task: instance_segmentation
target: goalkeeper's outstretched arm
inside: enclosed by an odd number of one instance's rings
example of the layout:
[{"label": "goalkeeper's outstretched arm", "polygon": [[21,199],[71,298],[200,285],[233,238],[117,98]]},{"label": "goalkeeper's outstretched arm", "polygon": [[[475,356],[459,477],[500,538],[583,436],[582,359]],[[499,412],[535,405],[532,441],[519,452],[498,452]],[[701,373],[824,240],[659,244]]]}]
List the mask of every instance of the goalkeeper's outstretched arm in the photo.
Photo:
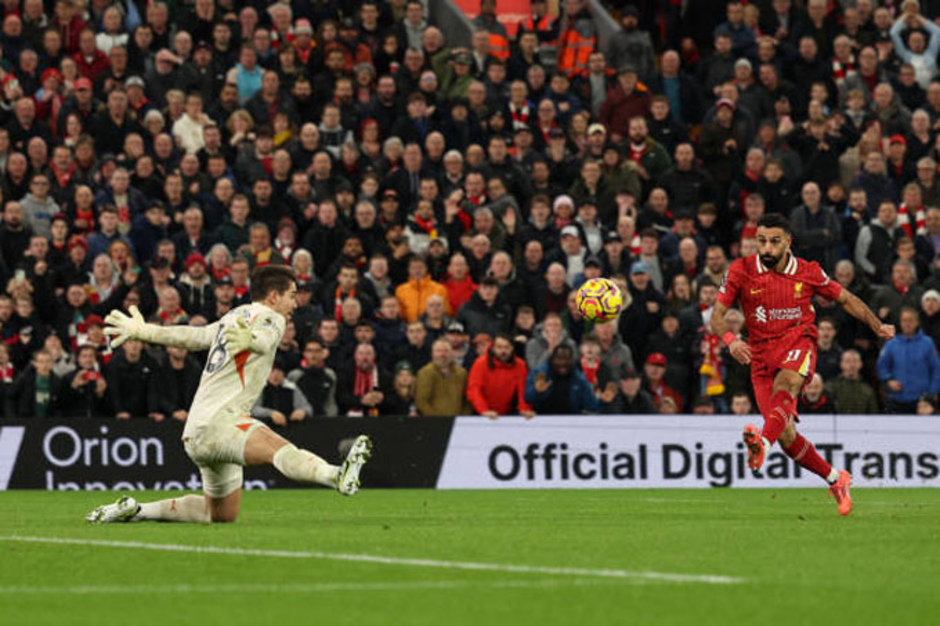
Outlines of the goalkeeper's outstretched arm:
[{"label": "goalkeeper's outstretched arm", "polygon": [[114,350],[129,339],[136,339],[149,343],[181,348],[193,351],[202,351],[210,348],[218,332],[219,322],[202,327],[192,326],[160,326],[146,323],[136,306],[130,306],[129,311],[129,316],[118,310],[114,310],[106,317],[105,321],[109,326],[103,330],[105,334],[112,336],[111,346]]}]

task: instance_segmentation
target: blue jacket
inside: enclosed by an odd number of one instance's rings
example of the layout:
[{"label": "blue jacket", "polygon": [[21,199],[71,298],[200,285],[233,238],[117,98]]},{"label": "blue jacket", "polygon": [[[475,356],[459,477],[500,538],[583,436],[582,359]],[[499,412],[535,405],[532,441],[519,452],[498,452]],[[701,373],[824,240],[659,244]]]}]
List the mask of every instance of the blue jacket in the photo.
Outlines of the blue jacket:
[{"label": "blue jacket", "polygon": [[924,394],[937,394],[940,390],[940,360],[933,340],[919,329],[913,337],[898,335],[885,344],[877,361],[878,378],[884,382],[891,379],[899,380],[903,386],[899,392],[888,392],[889,399],[896,402],[915,402]]},{"label": "blue jacket", "polygon": [[[595,396],[592,386],[580,370],[574,369],[571,376],[569,401],[573,414],[590,413],[596,413],[599,409],[599,399]],[[551,407],[545,406],[551,395],[552,391],[551,387],[542,393],[537,393],[534,386],[536,377],[541,373],[551,380],[550,362],[544,364],[530,371],[527,377],[524,397],[537,413],[547,413],[552,412]]]}]

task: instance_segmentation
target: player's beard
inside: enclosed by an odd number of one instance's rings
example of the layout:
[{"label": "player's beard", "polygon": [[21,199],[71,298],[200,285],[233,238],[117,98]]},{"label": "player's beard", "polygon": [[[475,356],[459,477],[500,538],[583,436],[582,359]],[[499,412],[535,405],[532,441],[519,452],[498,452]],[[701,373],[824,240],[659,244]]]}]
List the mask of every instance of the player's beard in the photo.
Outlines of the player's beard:
[{"label": "player's beard", "polygon": [[767,269],[771,270],[775,268],[779,262],[782,257],[777,257],[769,254],[760,255],[760,260],[763,266]]}]

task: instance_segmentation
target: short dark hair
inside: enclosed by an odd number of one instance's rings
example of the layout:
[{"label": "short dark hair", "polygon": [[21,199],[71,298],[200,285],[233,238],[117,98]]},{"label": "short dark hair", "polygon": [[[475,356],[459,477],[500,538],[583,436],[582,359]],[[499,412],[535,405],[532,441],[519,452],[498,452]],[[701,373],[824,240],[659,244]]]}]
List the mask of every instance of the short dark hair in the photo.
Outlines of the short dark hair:
[{"label": "short dark hair", "polygon": [[768,228],[780,228],[787,234],[792,234],[789,220],[781,214],[775,213],[769,213],[759,218],[757,225],[759,229],[761,227]]},{"label": "short dark hair", "polygon": [[253,302],[263,301],[272,291],[282,294],[287,291],[296,280],[296,272],[292,267],[284,265],[268,265],[255,268],[251,276],[251,297]]}]

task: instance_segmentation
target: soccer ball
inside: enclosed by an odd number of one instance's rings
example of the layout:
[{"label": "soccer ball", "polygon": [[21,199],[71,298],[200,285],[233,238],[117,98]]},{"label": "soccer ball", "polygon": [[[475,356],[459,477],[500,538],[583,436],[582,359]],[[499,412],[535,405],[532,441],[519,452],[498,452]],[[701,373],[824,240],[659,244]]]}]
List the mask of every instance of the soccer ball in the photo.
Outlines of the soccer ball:
[{"label": "soccer ball", "polygon": [[622,311],[623,305],[623,298],[620,290],[615,283],[606,278],[594,278],[583,284],[579,289],[577,295],[577,304],[578,310],[583,318],[594,323],[605,323],[616,319]]}]

